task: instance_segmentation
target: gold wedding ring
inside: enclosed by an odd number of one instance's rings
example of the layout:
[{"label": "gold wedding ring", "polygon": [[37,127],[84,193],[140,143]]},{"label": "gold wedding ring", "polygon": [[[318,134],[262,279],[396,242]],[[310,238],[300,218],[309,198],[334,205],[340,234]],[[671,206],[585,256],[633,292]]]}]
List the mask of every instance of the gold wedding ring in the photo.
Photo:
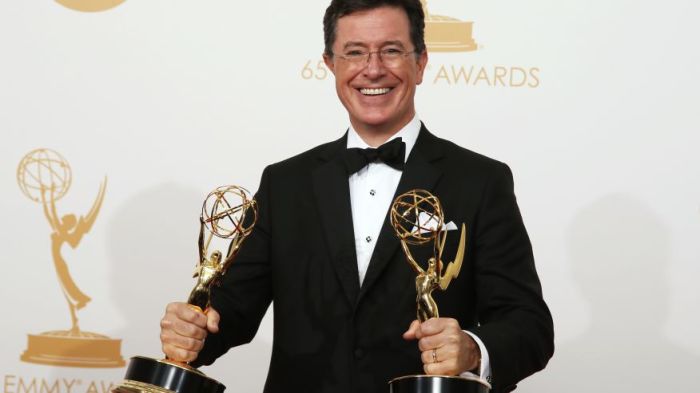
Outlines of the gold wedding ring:
[{"label": "gold wedding ring", "polygon": [[436,349],[433,349],[432,352],[432,359],[433,363],[437,363],[438,362],[437,360],[437,356]]}]

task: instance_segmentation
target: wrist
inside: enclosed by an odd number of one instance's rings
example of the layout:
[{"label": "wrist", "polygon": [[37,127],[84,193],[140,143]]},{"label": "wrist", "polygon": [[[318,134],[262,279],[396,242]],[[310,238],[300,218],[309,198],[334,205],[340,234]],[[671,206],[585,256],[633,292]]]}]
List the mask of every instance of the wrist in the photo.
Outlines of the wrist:
[{"label": "wrist", "polygon": [[474,360],[471,367],[468,371],[473,373],[477,375],[480,375],[481,370],[482,358],[481,350],[479,346],[475,341],[474,346],[473,356]]},{"label": "wrist", "polygon": [[477,355],[475,365],[470,369],[468,371],[478,375],[480,374],[481,366],[481,356],[479,355]]}]

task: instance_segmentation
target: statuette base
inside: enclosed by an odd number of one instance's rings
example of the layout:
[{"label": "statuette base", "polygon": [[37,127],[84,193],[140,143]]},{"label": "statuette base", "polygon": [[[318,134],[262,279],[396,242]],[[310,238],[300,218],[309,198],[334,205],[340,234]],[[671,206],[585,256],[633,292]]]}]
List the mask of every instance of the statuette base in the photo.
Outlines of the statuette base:
[{"label": "statuette base", "polygon": [[29,334],[27,348],[20,358],[22,361],[26,362],[56,366],[88,368],[114,368],[124,366],[125,362],[121,355],[121,339],[113,339],[100,334],[76,330],[69,330],[65,331],[49,331],[37,335]]},{"label": "statuette base", "polygon": [[137,356],[131,358],[123,381],[119,386],[112,390],[113,393],[221,393],[225,390],[225,386],[217,381],[208,377],[200,371],[185,364],[166,360],[158,360],[145,357]]},{"label": "statuette base", "polygon": [[410,375],[393,379],[389,383],[389,393],[488,393],[491,388],[489,383],[477,377],[440,376],[432,375]]}]

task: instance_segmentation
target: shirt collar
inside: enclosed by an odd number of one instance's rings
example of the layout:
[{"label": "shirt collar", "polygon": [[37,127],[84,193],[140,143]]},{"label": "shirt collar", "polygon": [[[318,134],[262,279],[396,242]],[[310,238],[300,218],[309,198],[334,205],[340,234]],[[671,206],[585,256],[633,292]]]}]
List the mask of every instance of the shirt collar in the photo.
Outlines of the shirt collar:
[{"label": "shirt collar", "polygon": [[[416,113],[410,122],[400,130],[389,138],[385,143],[400,137],[405,144],[405,152],[404,163],[409,156],[411,151],[415,144],[421,128],[421,122]],[[371,146],[364,142],[354,129],[351,124],[348,131],[347,148],[370,148]]]}]

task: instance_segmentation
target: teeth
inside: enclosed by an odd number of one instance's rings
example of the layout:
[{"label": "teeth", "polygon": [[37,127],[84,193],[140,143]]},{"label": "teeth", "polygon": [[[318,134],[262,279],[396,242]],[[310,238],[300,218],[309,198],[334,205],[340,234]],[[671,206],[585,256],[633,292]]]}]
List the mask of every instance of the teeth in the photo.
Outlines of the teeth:
[{"label": "teeth", "polygon": [[360,89],[360,92],[365,95],[380,95],[388,93],[391,89],[389,88],[364,88]]}]

